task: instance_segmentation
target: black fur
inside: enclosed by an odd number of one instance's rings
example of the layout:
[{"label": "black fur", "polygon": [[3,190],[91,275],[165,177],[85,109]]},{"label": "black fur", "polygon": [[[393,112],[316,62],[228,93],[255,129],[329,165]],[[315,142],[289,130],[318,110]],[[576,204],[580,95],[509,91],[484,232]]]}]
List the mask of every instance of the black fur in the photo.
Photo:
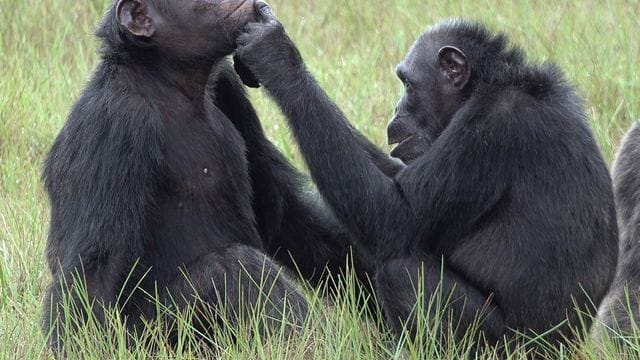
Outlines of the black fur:
[{"label": "black fur", "polygon": [[640,317],[640,244],[640,188],[640,127],[637,121],[623,140],[614,165],[613,172],[614,191],[620,230],[620,254],[616,276],[610,291],[602,305],[599,312],[599,326],[594,329],[594,334],[597,338],[602,335],[601,331],[612,330],[612,334],[628,335],[637,330]]},{"label": "black fur", "polygon": [[[196,56],[187,56],[188,52],[171,53],[174,42],[165,38],[164,50],[151,39],[132,36],[118,20],[115,5],[106,16],[99,33],[102,43],[102,60],[80,98],[71,111],[64,127],[54,143],[44,168],[44,177],[52,208],[47,257],[53,280],[45,297],[44,326],[55,349],[62,350],[67,328],[73,330],[75,321],[86,319],[85,310],[74,290],[79,275],[86,287],[95,317],[100,322],[104,320],[103,306],[117,306],[134,329],[140,318],[155,319],[156,306],[147,298],[158,290],[160,300],[170,305],[182,306],[199,301],[215,308],[226,303],[235,314],[247,310],[238,308],[238,287],[244,291],[242,306],[248,308],[260,301],[270,301],[264,312],[273,317],[287,298],[292,322],[300,322],[306,311],[306,301],[285,276],[276,276],[278,267],[265,252],[314,283],[319,282],[323,273],[338,273],[347,260],[352,243],[349,235],[315,196],[306,190],[305,181],[267,139],[237,77],[223,56],[231,50],[227,43]],[[260,299],[252,282],[241,277],[250,277],[276,284],[268,299]],[[66,322],[60,305],[70,296],[71,306],[78,308],[78,318]],[[171,2],[146,1],[149,6],[158,6],[160,14],[169,12],[161,6],[177,6]],[[366,262],[357,262],[358,269],[366,270]],[[198,45],[193,45],[190,52],[198,55]],[[217,319],[198,319],[204,323]]]},{"label": "black fur", "polygon": [[[587,121],[582,103],[556,66],[528,64],[522,51],[508,47],[506,35],[493,35],[480,25],[459,21],[447,21],[428,30],[416,43],[399,69],[407,89],[390,128],[390,142],[401,142],[398,156],[408,165],[396,173],[384,173],[358,145],[346,118],[306,70],[300,55],[276,19],[266,14],[260,23],[251,24],[240,38],[236,55],[283,109],[317,186],[337,216],[377,257],[376,291],[391,326],[399,332],[410,318],[416,302],[415,289],[423,287],[428,298],[435,293],[442,277],[442,290],[453,292],[452,317],[442,326],[464,332],[478,315],[485,319],[480,328],[491,345],[514,335],[514,330],[529,335],[540,334],[562,324],[545,338],[553,343],[574,336],[569,327],[580,323],[574,305],[589,312],[602,301],[613,277],[617,255],[617,229],[610,177]],[[456,65],[455,60],[467,66],[468,80]],[[417,281],[418,271],[424,271],[421,287]],[[394,130],[397,121],[404,125]],[[409,331],[416,332],[410,321]]]}]

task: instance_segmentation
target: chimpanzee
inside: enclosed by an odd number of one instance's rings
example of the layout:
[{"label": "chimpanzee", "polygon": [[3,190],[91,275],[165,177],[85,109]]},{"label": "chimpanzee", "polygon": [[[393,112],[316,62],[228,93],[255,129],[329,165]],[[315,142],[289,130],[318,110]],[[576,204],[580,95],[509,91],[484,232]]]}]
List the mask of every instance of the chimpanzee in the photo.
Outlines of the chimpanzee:
[{"label": "chimpanzee", "polygon": [[[46,161],[43,173],[52,208],[47,257],[53,280],[45,297],[44,326],[54,348],[61,351],[67,329],[73,330],[78,318],[66,321],[65,308],[71,308],[81,321],[87,317],[86,308],[75,289],[85,287],[96,320],[104,321],[104,306],[117,307],[136,331],[141,318],[155,319],[157,304],[148,298],[156,294],[166,306],[207,305],[215,310],[224,306],[230,314],[237,314],[263,301],[267,315],[278,320],[289,314],[292,322],[298,324],[306,312],[306,301],[265,252],[316,284],[323,272],[337,273],[349,255],[353,237],[338,223],[330,210],[305,191],[305,181],[265,137],[255,112],[244,93],[243,87],[225,56],[230,55],[242,27],[256,16],[252,0],[196,0],[187,3],[175,0],[116,0],[97,32],[102,41],[102,57],[94,75],[71,112]],[[259,299],[258,286],[268,288],[268,299]],[[363,138],[359,139],[363,150],[375,148]],[[356,260],[354,266],[363,270],[367,262]],[[196,319],[202,324],[219,319]]]},{"label": "chimpanzee", "polygon": [[440,324],[460,337],[480,316],[480,329],[489,345],[513,338],[516,333],[532,336],[553,329],[544,339],[554,343],[574,336],[570,326],[580,324],[577,308],[589,311],[603,299],[613,276],[617,257],[617,230],[611,180],[588,123],[580,100],[559,69],[550,64],[530,65],[521,50],[509,46],[506,35],[494,35],[481,25],[460,20],[447,20],[427,30],[413,46],[405,60],[397,67],[397,74],[406,88],[388,128],[389,143],[398,144],[391,153],[406,165],[394,175],[383,172],[359,146],[346,119],[305,68],[301,55],[265,2],[256,1],[261,20],[248,25],[238,39],[236,55],[246,73],[263,85],[283,110],[317,187],[337,216],[375,256],[377,264],[374,286],[390,326],[398,332],[407,327],[410,335],[417,333],[412,312],[417,301],[416,289],[423,289],[427,298],[439,291],[450,294],[449,313]]},{"label": "chimpanzee", "polygon": [[594,329],[594,335],[598,337],[602,335],[601,331],[612,330],[612,334],[631,334],[638,329],[637,322],[640,318],[640,225],[640,126],[637,121],[625,137],[617,156],[613,171],[614,192],[620,229],[620,256],[616,276],[609,292],[600,309],[599,316],[599,326]]}]

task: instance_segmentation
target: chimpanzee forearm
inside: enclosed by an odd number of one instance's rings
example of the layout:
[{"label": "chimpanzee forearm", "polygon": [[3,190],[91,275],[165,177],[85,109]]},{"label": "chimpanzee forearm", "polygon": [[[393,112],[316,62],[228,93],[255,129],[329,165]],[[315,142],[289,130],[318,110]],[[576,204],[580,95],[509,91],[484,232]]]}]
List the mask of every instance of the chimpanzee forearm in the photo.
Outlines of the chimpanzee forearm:
[{"label": "chimpanzee forearm", "polygon": [[[305,278],[314,282],[318,281],[325,268],[332,274],[337,274],[344,267],[354,245],[353,236],[338,222],[319,196],[309,189],[306,179],[297,171],[265,136],[256,113],[246,96],[242,85],[230,66],[223,65],[210,83],[210,93],[215,95],[214,102],[232,121],[245,139],[253,190],[254,211],[257,217],[258,229],[262,237],[266,250],[280,262],[300,272]],[[372,270],[369,265],[369,256],[361,249],[352,254],[353,262],[359,277]]]},{"label": "chimpanzee forearm", "polygon": [[264,23],[249,24],[245,29],[246,33],[239,38],[235,55],[256,78],[277,102],[286,116],[317,186],[340,220],[361,239],[368,243],[407,242],[416,235],[406,233],[402,221],[417,221],[397,183],[378,168],[369,155],[360,145],[359,139],[338,108],[329,98],[306,70],[300,54],[268,7],[261,3],[259,11]]},{"label": "chimpanzee forearm", "polygon": [[[256,152],[254,149],[259,149],[265,147],[273,148],[272,144],[266,140],[264,133],[253,108],[247,99],[245,90],[234,71],[228,63],[224,63],[217,67],[217,73],[213,74],[210,82],[212,93],[216,93],[216,89],[220,89],[220,92],[216,94],[215,104],[226,114],[231,117],[236,117],[243,118],[243,121],[236,121],[235,124],[245,140],[251,145],[249,149],[249,156]],[[393,159],[366,138],[356,128],[350,127],[353,133],[359,146],[366,152],[373,163],[386,175],[392,177],[396,175],[404,166],[400,161]]]},{"label": "chimpanzee forearm", "polygon": [[408,237],[396,220],[413,218],[407,202],[394,179],[388,176],[375,165],[366,151],[360,147],[359,139],[339,109],[329,98],[306,69],[300,54],[268,7],[262,7],[264,23],[247,25],[246,34],[238,39],[238,48],[235,55],[253,74],[276,101],[287,118],[293,133],[299,143],[302,154],[320,191],[334,210],[339,219],[343,222],[362,239],[369,242],[383,242],[388,239],[379,239],[380,236],[393,237],[395,241]]},{"label": "chimpanzee forearm", "polygon": [[354,132],[342,113],[328,97],[308,72],[301,67],[297,69],[289,69],[273,65],[262,83],[281,107],[287,118],[305,159],[309,166],[312,177],[340,220],[348,224],[351,230],[366,241],[384,242],[386,239],[376,239],[377,235],[384,234],[397,239],[406,238],[402,226],[397,226],[396,220],[413,218],[408,204],[399,190],[397,183],[376,165],[369,154],[361,145],[360,136]]},{"label": "chimpanzee forearm", "polygon": [[384,152],[370,141],[356,129],[352,127],[352,131],[361,149],[363,149],[368,155],[373,164],[388,177],[395,177],[399,171],[403,169],[404,165],[399,161],[392,158],[386,153]]}]

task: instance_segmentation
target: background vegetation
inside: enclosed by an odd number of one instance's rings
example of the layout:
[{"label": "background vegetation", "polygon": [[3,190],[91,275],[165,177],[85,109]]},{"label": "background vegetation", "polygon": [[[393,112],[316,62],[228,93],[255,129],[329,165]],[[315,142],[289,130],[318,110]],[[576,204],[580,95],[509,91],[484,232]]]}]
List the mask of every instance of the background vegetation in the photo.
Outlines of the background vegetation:
[{"label": "background vegetation", "polygon": [[[273,6],[320,82],[358,128],[380,145],[385,143],[385,126],[401,90],[400,84],[394,77],[394,67],[403,57],[410,45],[427,26],[446,17],[459,16],[483,21],[494,29],[504,31],[536,61],[550,60],[561,66],[585,98],[592,126],[606,158],[611,161],[621,135],[640,114],[640,2],[636,0],[480,1],[371,0],[365,1],[331,0],[315,1],[293,0],[272,0]],[[61,0],[0,0],[0,358],[44,358],[50,356],[45,350],[45,338],[39,330],[41,297],[48,277],[43,254],[49,218],[47,201],[40,178],[42,162],[65,117],[98,60],[93,31],[110,0],[65,1]],[[303,335],[291,341],[278,337],[264,338],[241,335],[236,343],[224,336],[214,354],[227,358],[299,358],[338,359],[407,357],[414,358],[457,357],[463,348],[438,349],[434,343],[418,346],[400,344],[374,322],[362,320],[351,296],[347,295],[331,306],[321,303],[314,307],[312,324]],[[271,139],[298,165],[303,166],[277,108],[258,91],[251,91],[252,96]],[[88,330],[78,342],[85,357],[145,357],[149,350],[141,346],[128,351],[122,341],[102,337]],[[592,342],[556,352],[556,358],[573,357],[576,352],[583,358],[619,358],[614,348],[607,346],[599,354]],[[159,357],[191,358],[199,355],[195,347],[186,345],[175,353],[162,348],[155,354]]]}]

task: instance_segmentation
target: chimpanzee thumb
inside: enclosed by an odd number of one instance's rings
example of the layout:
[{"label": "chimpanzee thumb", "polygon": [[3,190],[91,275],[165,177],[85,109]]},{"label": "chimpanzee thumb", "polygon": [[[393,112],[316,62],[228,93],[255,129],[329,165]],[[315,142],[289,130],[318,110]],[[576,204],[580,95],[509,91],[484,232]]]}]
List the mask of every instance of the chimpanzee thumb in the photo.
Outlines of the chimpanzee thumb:
[{"label": "chimpanzee thumb", "polygon": [[256,12],[261,18],[263,22],[278,21],[277,17],[276,17],[271,8],[266,1],[261,0],[257,0],[254,5]]},{"label": "chimpanzee thumb", "polygon": [[259,88],[260,84],[258,80],[245,64],[243,63],[235,55],[233,56],[234,68],[243,83],[247,86],[253,88]]}]

